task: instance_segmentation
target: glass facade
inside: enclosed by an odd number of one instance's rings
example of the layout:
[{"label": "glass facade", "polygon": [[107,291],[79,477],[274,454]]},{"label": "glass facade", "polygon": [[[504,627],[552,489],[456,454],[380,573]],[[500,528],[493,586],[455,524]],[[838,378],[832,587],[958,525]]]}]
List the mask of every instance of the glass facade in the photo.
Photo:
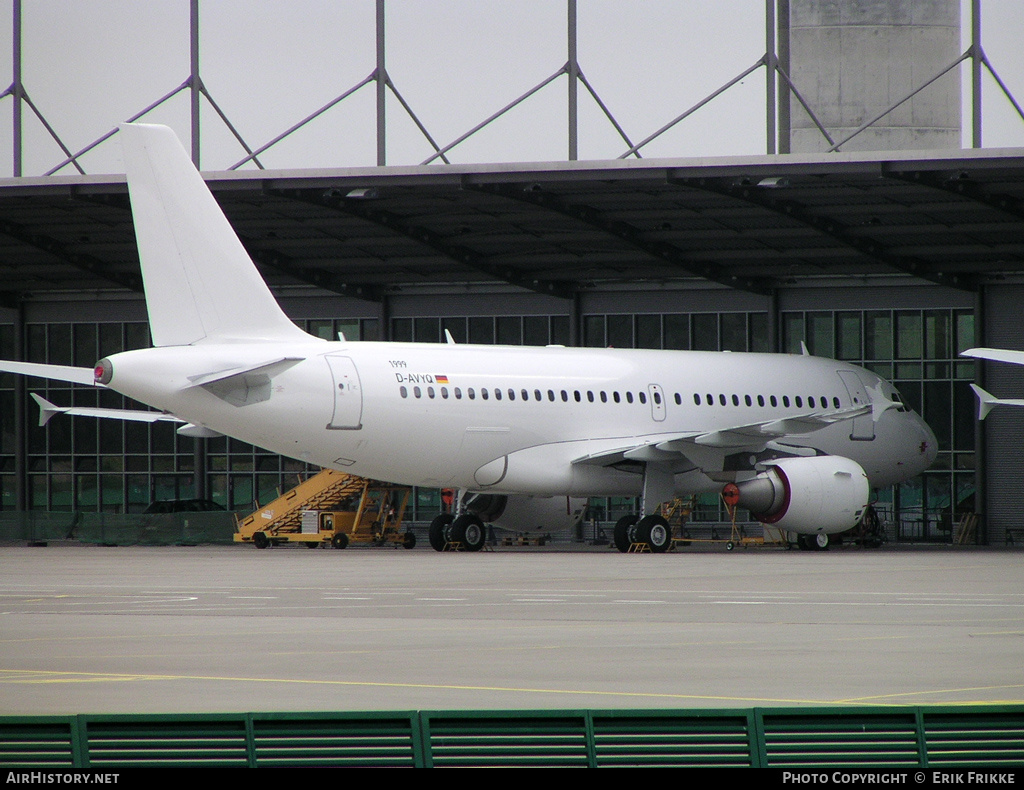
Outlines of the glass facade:
[{"label": "glass facade", "polygon": [[[907,403],[927,419],[939,440],[939,456],[934,468],[919,478],[878,494],[880,507],[898,516],[907,537],[948,538],[950,508],[972,496],[975,484],[973,364],[957,356],[975,343],[974,316],[971,310],[933,309],[919,310],[792,311],[781,314],[779,330],[783,351],[799,353],[804,342],[811,353],[861,364],[895,383]],[[315,469],[230,438],[208,439],[198,447],[195,439],[178,435],[173,424],[58,418],[38,428],[32,403],[27,406],[27,496],[30,509],[141,512],[151,501],[197,497],[197,481],[206,485],[206,496],[229,509],[245,511],[267,501]],[[769,322],[767,312],[686,313],[592,313],[581,316],[581,345],[594,347],[752,351],[769,351]],[[447,331],[456,342],[520,345],[571,344],[569,315],[398,317],[390,319],[391,340],[417,342],[445,342]],[[27,323],[25,330],[28,361],[89,367],[101,356],[149,345],[148,327],[144,322],[112,323]],[[15,376],[0,373],[0,506],[13,510],[17,501],[15,399]],[[146,408],[110,391],[91,389],[30,377],[26,387],[56,404],[126,409]],[[377,318],[299,321],[308,332],[325,339],[377,340],[382,332]],[[438,490],[418,489],[411,502],[412,518],[427,521],[441,509]],[[612,520],[637,508],[632,498],[600,498],[592,503],[601,520]],[[695,521],[725,521],[725,512],[712,494],[698,500]],[[0,324],[0,357],[15,357],[13,326]]]},{"label": "glass facade", "polygon": [[879,493],[879,507],[900,525],[901,537],[949,540],[949,531],[956,523],[955,509],[960,504],[972,511],[975,486],[975,426],[976,400],[969,384],[975,380],[975,362],[961,358],[959,353],[975,345],[974,313],[970,310],[928,309],[918,310],[810,311],[785,313],[782,318],[783,348],[790,353],[799,353],[802,340],[815,355],[830,356],[858,364],[893,382],[907,404],[926,419],[938,439],[939,453],[933,468],[918,478]]}]

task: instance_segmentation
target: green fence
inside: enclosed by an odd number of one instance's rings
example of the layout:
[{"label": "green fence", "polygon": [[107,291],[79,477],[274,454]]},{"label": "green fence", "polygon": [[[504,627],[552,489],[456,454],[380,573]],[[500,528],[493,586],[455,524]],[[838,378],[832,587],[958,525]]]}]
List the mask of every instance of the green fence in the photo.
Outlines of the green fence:
[{"label": "green fence", "polygon": [[26,541],[31,543],[66,540],[106,545],[192,545],[218,543],[232,543],[235,529],[234,513],[221,511],[160,514],[119,514],[71,512],[20,511],[0,511],[0,541]]},{"label": "green fence", "polygon": [[25,769],[68,768],[92,769],[187,766],[264,767],[268,766],[551,767],[665,766],[894,769],[974,767],[1009,768],[1024,766],[1024,706],[679,710],[425,711],[362,713],[270,713],[167,715],[84,715],[61,717],[0,717],[0,767]]}]

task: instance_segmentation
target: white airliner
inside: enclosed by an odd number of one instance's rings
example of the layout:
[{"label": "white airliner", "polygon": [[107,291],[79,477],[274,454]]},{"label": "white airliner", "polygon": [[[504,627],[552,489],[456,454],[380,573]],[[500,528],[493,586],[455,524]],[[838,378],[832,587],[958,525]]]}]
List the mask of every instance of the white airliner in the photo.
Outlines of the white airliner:
[{"label": "white airliner", "polygon": [[[979,347],[962,352],[961,356],[964,356],[1019,365],[1024,365],[1024,352],[1020,351]],[[977,396],[979,403],[979,411],[978,416],[979,420],[984,420],[996,405],[1024,406],[1024,399],[1003,399],[997,398],[973,382],[970,386]]]},{"label": "white airliner", "polygon": [[902,402],[893,386],[869,371],[845,363],[803,355],[330,341],[304,334],[282,311],[170,128],[126,124],[120,128],[154,348],[113,354],[89,369],[0,361],[2,370],[110,388],[160,411],[148,412],[53,406],[39,397],[43,423],[55,413],[181,423],[180,433],[195,436],[227,435],[309,463],[403,484],[455,488],[461,492],[457,514],[440,516],[430,527],[430,543],[440,550],[449,539],[472,551],[483,546],[486,522],[518,530],[567,528],[582,497],[641,495],[641,512],[621,519],[615,529],[615,543],[623,552],[635,541],[664,552],[672,538],[658,506],[678,495],[723,491],[723,486],[759,519],[801,536],[804,547],[827,546],[828,535],[856,526],[869,502],[870,488],[894,484],[919,474],[935,460],[936,440],[928,426]]}]

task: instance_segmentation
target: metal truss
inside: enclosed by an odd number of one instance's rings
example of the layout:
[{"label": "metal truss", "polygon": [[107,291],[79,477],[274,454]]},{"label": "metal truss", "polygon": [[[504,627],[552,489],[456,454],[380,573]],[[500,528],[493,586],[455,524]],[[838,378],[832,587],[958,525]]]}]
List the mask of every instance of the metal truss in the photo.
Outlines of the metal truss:
[{"label": "metal truss", "polygon": [[[376,0],[376,65],[368,76],[262,145],[253,147],[248,144],[203,83],[199,59],[200,27],[200,0],[190,0],[190,74],[179,86],[125,120],[137,121],[185,90],[190,93],[191,155],[198,168],[201,157],[200,101],[204,97],[247,155],[229,168],[235,169],[250,162],[263,169],[259,156],[365,87],[376,85],[376,131],[377,165],[386,166],[387,128],[385,108],[387,92],[391,92],[435,152],[421,163],[450,162],[446,154],[565,75],[568,81],[567,102],[568,123],[567,158],[571,161],[578,158],[578,88],[581,83],[628,148],[618,158],[640,157],[642,149],[754,72],[765,68],[765,131],[766,153],[788,152],[789,98],[794,97],[834,152],[968,59],[972,69],[972,147],[982,147],[982,69],[986,68],[1005,97],[1024,121],[1024,111],[996,72],[981,44],[981,0],[971,0],[971,45],[960,57],[842,140],[834,141],[791,79],[777,48],[776,33],[788,28],[789,0],[765,0],[765,52],[753,65],[635,144],[583,73],[577,53],[577,0],[567,0],[567,62],[551,75],[444,146],[437,143],[388,74],[386,64],[385,14],[386,0]],[[77,152],[72,152],[30,97],[23,78],[21,34],[22,0],[13,0],[12,56],[13,60],[13,84],[0,94],[0,100],[10,96],[13,103],[13,175],[23,176],[23,108],[28,107],[63,152],[66,158],[48,170],[46,176],[70,166],[84,174],[80,158],[116,133],[116,127]]]}]

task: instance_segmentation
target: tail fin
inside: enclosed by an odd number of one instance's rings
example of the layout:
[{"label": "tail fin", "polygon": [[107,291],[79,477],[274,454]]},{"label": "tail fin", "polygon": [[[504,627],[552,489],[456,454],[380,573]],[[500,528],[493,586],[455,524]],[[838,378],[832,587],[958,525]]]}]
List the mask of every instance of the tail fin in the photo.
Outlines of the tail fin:
[{"label": "tail fin", "polygon": [[309,339],[280,308],[204,182],[171,129],[156,125],[122,124],[120,130],[153,343],[157,346],[189,345],[207,340],[230,341]]}]

